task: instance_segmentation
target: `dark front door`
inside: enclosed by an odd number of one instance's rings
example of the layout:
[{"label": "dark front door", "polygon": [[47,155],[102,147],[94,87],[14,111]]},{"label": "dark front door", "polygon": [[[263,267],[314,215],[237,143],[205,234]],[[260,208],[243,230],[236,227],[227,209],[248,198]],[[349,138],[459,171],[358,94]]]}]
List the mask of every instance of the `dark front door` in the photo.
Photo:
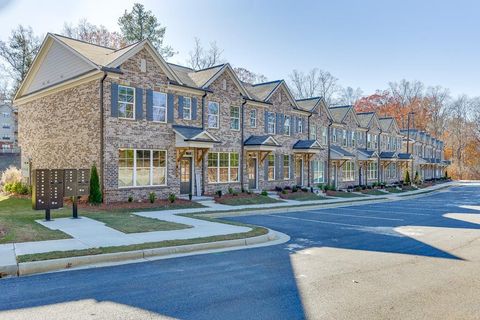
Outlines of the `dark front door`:
[{"label": "dark front door", "polygon": [[295,171],[296,181],[297,185],[302,186],[303,186],[303,159],[296,159],[295,164]]},{"label": "dark front door", "polygon": [[180,161],[180,193],[183,194],[188,194],[192,193],[192,168],[191,163],[192,165],[192,159],[190,158],[182,158]]},{"label": "dark front door", "polygon": [[257,189],[257,159],[255,158],[250,158],[248,162],[248,175],[249,189]]}]

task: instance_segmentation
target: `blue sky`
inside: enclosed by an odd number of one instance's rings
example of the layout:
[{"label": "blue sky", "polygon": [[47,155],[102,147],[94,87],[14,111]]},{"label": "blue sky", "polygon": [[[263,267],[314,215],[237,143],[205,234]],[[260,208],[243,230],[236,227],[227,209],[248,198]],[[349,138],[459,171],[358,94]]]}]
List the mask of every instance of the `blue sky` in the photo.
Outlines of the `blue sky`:
[{"label": "blue sky", "polygon": [[[241,66],[265,75],[271,80],[288,77],[292,69],[306,70],[316,67],[329,71],[337,77],[342,85],[362,88],[365,94],[371,93],[376,89],[386,88],[388,82],[402,79],[419,80],[428,85],[441,85],[451,89],[452,94],[480,95],[478,80],[480,73],[480,21],[478,17],[480,3],[473,1],[410,1],[376,1],[372,0],[354,1],[339,0],[335,1],[232,1],[209,0],[197,1],[138,1],[155,13],[163,24],[167,26],[166,42],[180,52],[169,61],[184,64],[196,36],[205,44],[215,39],[224,52],[224,56],[233,66]],[[114,1],[96,0],[68,1],[0,0],[0,39],[6,40],[11,28],[20,23],[32,26],[36,33],[59,32],[62,28],[64,21],[75,22],[84,17],[94,24],[102,24],[111,29],[117,29],[117,19],[125,9],[130,9],[134,1],[120,0]]]}]

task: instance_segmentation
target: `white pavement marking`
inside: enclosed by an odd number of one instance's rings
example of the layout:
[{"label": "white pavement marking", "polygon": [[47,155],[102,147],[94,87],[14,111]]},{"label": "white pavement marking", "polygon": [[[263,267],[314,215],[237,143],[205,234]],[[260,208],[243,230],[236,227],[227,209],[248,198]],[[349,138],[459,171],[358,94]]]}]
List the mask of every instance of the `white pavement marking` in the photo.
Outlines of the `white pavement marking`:
[{"label": "white pavement marking", "polygon": [[317,220],[300,218],[296,217],[287,216],[275,215],[268,215],[274,217],[288,219],[304,221],[318,223],[334,225],[337,225],[351,227],[366,227],[362,225],[360,225],[350,224],[334,222],[321,221]]},{"label": "white pavement marking", "polygon": [[328,215],[339,216],[352,217],[370,219],[384,220],[395,221],[404,221],[404,219],[394,218],[375,217],[373,216],[354,215],[344,214],[333,213],[317,211],[313,211],[313,213],[318,214]]},{"label": "white pavement marking", "polygon": [[408,213],[402,212],[389,211],[379,210],[363,209],[342,207],[337,209],[344,210],[355,211],[359,212],[363,212],[382,213],[392,214],[409,215],[430,216],[432,216],[432,214],[413,213],[407,212]]}]

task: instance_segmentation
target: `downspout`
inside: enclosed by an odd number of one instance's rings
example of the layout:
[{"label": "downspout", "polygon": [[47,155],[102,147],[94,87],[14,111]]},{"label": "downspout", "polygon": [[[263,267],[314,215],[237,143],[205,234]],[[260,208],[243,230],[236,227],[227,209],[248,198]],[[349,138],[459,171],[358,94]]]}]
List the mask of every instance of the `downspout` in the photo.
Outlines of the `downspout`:
[{"label": "downspout", "polygon": [[241,149],[239,163],[240,161],[240,176],[241,190],[245,189],[244,188],[244,137],[244,107],[247,102],[247,101],[244,96],[244,100],[241,106],[241,117],[240,121],[241,143]]},{"label": "downspout", "polygon": [[[204,164],[205,160],[205,156],[203,154],[202,161],[202,166],[201,175],[202,179],[201,194],[204,195],[205,189],[205,171],[206,169]],[[202,97],[202,104],[201,102],[202,108],[202,112],[201,116],[202,124],[202,130],[205,130],[204,118],[205,116],[205,103],[207,94],[206,90]]]},{"label": "downspout", "polygon": [[331,174],[330,165],[331,160],[330,157],[331,139],[331,127],[333,123],[332,119],[331,121],[330,119],[327,128],[327,182],[329,186],[330,184],[330,178]]},{"label": "downspout", "polygon": [[[368,161],[367,159],[367,164],[365,166],[364,174],[365,186],[369,185],[368,184]],[[365,149],[368,150],[368,134],[370,130],[370,128],[367,128],[367,131],[365,133],[365,139],[364,141],[365,145]],[[361,182],[360,184],[362,184]]]},{"label": "downspout", "polygon": [[[309,162],[307,165],[307,173],[308,185],[310,188],[311,184],[311,165]],[[312,113],[311,112],[307,118],[307,126],[308,138],[310,141],[312,137],[310,135],[310,117],[314,114]]]},{"label": "downspout", "polygon": [[104,74],[100,82],[100,170],[101,184],[102,202],[104,201],[105,189],[104,166],[104,147],[105,149],[104,142],[104,81],[108,75],[106,71],[104,71]]}]

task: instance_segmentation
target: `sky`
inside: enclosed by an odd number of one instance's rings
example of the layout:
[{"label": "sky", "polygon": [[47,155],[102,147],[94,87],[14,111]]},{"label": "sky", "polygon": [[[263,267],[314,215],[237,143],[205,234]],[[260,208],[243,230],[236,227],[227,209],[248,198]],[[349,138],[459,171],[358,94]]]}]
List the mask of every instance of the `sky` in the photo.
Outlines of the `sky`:
[{"label": "sky", "polygon": [[234,66],[244,67],[254,72],[264,74],[269,80],[286,79],[293,69],[307,71],[314,67],[328,71],[338,78],[341,85],[361,88],[366,95],[372,93],[377,89],[386,89],[389,81],[398,81],[402,79],[423,81],[426,85],[439,85],[449,88],[454,96],[463,93],[473,96],[480,96],[478,81],[480,73],[480,18],[480,1],[410,0],[395,1],[363,0],[308,1],[304,0],[289,1],[215,0],[174,0],[169,1],[89,0],[76,1],[60,0],[0,0],[0,40],[6,40],[12,28],[19,24],[30,25],[36,34],[43,37],[47,32],[60,33],[64,22],[75,23],[84,18],[95,24],[101,24],[112,30],[118,30],[117,20],[126,9],[130,10],[134,2],[141,2],[157,16],[162,25],[167,26],[165,42],[179,52],[168,61],[185,65],[195,37],[199,37],[204,45],[214,40],[223,51],[223,57]]}]

